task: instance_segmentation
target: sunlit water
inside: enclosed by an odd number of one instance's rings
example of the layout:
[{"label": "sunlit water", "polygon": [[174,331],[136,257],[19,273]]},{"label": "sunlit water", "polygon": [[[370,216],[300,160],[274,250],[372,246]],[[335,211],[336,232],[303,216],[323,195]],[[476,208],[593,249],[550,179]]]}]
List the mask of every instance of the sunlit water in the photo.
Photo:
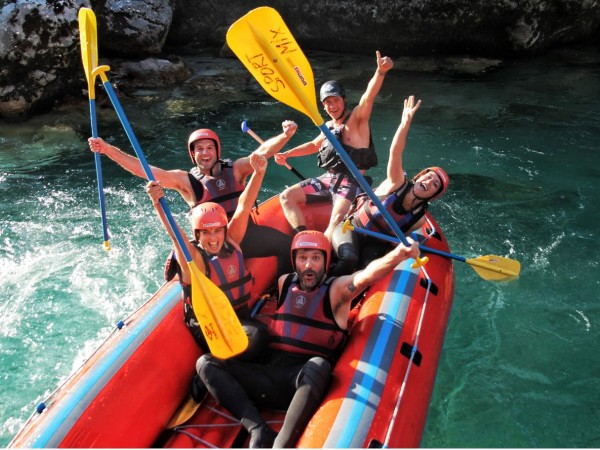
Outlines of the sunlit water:
[{"label": "sunlit water", "polygon": [[[387,148],[401,116],[403,96],[414,94],[424,102],[414,119],[405,156],[406,168],[412,174],[428,164],[445,166],[452,179],[449,193],[431,209],[447,236],[453,252],[468,258],[492,253],[521,261],[521,279],[507,284],[484,281],[468,265],[456,262],[456,293],[423,442],[425,447],[600,447],[598,408],[600,401],[600,366],[597,355],[600,292],[598,219],[600,199],[600,53],[589,49],[569,49],[527,62],[512,62],[478,80],[403,70],[398,65],[386,80],[371,120],[381,165],[370,173],[378,183],[384,175]],[[143,189],[145,183],[104,158],[103,167],[112,251],[103,251],[94,162],[84,140],[89,134],[87,101],[17,125],[0,125],[0,446],[6,446],[36,406],[74,370],[108,334],[116,322],[132,313],[162,284],[162,265],[170,247]],[[191,99],[177,91],[161,97],[122,98],[122,103],[150,163],[166,168],[188,168],[190,164],[184,144],[191,129],[207,126],[218,131],[227,156],[234,158],[251,153],[256,143],[239,129],[244,118],[262,138],[278,133],[282,119],[293,118],[301,128],[290,144],[295,145],[317,135],[313,124],[297,112],[260,95],[255,102],[222,101],[217,107],[203,108],[203,98]],[[132,151],[112,110],[106,106],[98,110],[99,134],[127,151]],[[265,199],[298,180],[284,168],[271,163],[260,199]],[[356,64],[366,70],[345,81],[355,103],[372,72],[373,58],[359,58]],[[290,161],[305,175],[318,174],[314,156]],[[184,222],[186,206],[172,192],[167,198],[177,219]],[[332,77],[317,73],[318,82]]]}]

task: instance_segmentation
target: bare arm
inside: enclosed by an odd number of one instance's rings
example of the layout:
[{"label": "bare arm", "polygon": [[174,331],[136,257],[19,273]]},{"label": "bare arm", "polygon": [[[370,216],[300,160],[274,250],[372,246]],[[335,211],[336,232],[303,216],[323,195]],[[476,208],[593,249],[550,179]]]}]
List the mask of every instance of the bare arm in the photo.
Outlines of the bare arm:
[{"label": "bare arm", "polygon": [[[149,195],[156,212],[173,243],[176,257],[182,271],[181,281],[186,284],[191,284],[191,273],[186,260],[185,256],[180,248],[177,240],[165,215],[162,207],[159,203],[160,198],[164,197],[164,193],[162,188],[158,182],[154,181],[150,181],[146,186],[146,191]],[[177,223],[177,226],[188,251],[194,258],[194,261],[200,270],[204,273],[206,269],[202,257],[195,257],[197,253],[184,232]]]},{"label": "bare arm", "polygon": [[281,165],[285,165],[287,158],[292,157],[298,157],[313,154],[318,152],[325,136],[321,133],[316,138],[312,140],[291,149],[285,152],[277,153],[274,157],[277,164]]},{"label": "bare arm", "polygon": [[404,183],[405,179],[403,164],[403,154],[406,144],[407,135],[414,115],[421,104],[421,100],[414,102],[414,96],[409,96],[409,98],[404,100],[404,108],[401,122],[395,134],[391,145],[387,168],[387,177],[376,190],[379,195],[384,195],[394,191]]},{"label": "bare arm", "polygon": [[371,262],[366,268],[353,274],[336,278],[332,284],[330,294],[331,304],[337,323],[342,327],[347,324],[348,316],[350,309],[351,301],[368,287],[385,276],[391,271],[401,262],[409,258],[416,258],[420,255],[418,244],[410,238],[406,238],[411,245],[409,248],[400,244],[384,256]]},{"label": "bare arm", "polygon": [[381,57],[380,51],[376,51],[377,64],[377,68],[358,104],[354,109],[350,120],[354,122],[354,126],[359,128],[364,127],[368,127],[368,122],[371,114],[374,101],[382,86],[386,73],[393,68],[393,62],[391,58],[387,57]]},{"label": "bare arm", "polygon": [[238,205],[228,225],[228,237],[234,242],[239,244],[242,240],[246,232],[249,216],[252,209],[253,205],[257,198],[267,167],[267,161],[265,157],[260,155],[255,152],[251,154],[250,159],[254,172],[249,182],[242,193],[239,198]]},{"label": "bare arm", "polygon": [[[105,155],[131,173],[143,179],[147,178],[139,159],[122,151],[118,148],[109,144],[100,138],[89,138],[88,140],[91,151]],[[178,191],[185,201],[191,206],[195,205],[195,200],[192,187],[189,181],[187,172],[180,170],[165,170],[154,166],[150,166],[155,179],[166,189],[172,189]]]},{"label": "bare arm", "polygon": [[278,135],[263,142],[255,152],[263,156],[267,159],[280,151],[287,143],[295,133],[298,126],[294,121],[287,120],[282,123],[283,132]]},{"label": "bare arm", "polygon": [[[263,142],[254,153],[264,156],[267,159],[276,154],[283,148],[295,133],[297,129],[297,124],[291,120],[282,121],[282,133]],[[249,175],[254,171],[250,161],[250,155],[236,160],[233,165],[234,169],[234,174],[239,182],[243,183]]]}]

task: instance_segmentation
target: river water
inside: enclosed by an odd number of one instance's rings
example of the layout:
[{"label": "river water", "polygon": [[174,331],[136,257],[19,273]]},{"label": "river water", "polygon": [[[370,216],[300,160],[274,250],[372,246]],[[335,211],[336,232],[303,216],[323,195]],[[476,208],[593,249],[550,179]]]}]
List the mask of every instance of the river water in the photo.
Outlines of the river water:
[{"label": "river water", "polygon": [[[501,68],[475,79],[446,72],[422,72],[398,63],[386,80],[371,119],[381,165],[370,173],[377,183],[384,177],[386,152],[401,115],[403,98],[411,93],[424,101],[413,122],[404,159],[409,175],[428,165],[442,165],[451,175],[451,187],[444,198],[430,207],[456,254],[470,258],[493,253],[521,261],[522,269],[519,280],[501,283],[485,281],[466,264],[455,262],[456,292],[423,442],[424,447],[599,447],[600,363],[596,354],[600,321],[599,233],[600,193],[600,54],[597,48],[571,47],[532,60],[505,62]],[[104,252],[93,158],[85,142],[90,133],[86,96],[82,93],[82,104],[64,106],[22,124],[0,125],[0,446],[6,446],[35,408],[97,347],[115,325],[142,304],[161,284],[163,263],[170,246],[143,189],[144,182],[103,158],[103,168],[112,251]],[[144,92],[120,99],[149,162],[166,169],[190,167],[185,145],[190,130],[210,126],[220,134],[226,156],[234,158],[251,153],[256,143],[239,128],[244,119],[263,138],[279,133],[281,120],[296,119],[300,127],[291,146],[315,137],[317,130],[305,116],[260,94],[252,101],[221,98],[207,105],[206,98],[189,98],[182,90],[166,93]],[[132,150],[110,106],[99,104],[98,119],[99,135],[126,150]],[[373,70],[374,58],[355,58],[356,70],[344,78],[352,103],[357,101]],[[260,198],[264,200],[297,180],[290,172],[272,162]],[[290,161],[305,176],[319,173],[313,156]],[[167,198],[176,218],[184,223],[186,207],[177,195],[170,193]],[[344,75],[344,66],[333,76],[316,73],[317,82]]]}]

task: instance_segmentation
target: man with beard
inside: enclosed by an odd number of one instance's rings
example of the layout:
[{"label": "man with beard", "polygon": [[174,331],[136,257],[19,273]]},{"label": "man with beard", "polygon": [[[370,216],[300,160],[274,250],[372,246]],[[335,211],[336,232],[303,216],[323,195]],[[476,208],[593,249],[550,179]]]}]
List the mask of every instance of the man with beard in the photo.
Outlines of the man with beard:
[{"label": "man with beard", "polygon": [[[352,301],[369,286],[392,271],[401,261],[419,256],[418,244],[409,239],[410,247],[400,245],[381,258],[372,262],[364,270],[338,278],[328,278],[326,274],[330,259],[330,244],[323,233],[311,230],[298,233],[292,243],[292,262],[296,272],[279,277],[279,295],[277,309],[269,325],[271,340],[268,351],[260,360],[245,362],[232,359],[220,360],[209,354],[201,356],[197,363],[197,372],[211,394],[241,422],[250,435],[250,448],[274,447],[279,448],[293,447],[322,400],[329,385],[333,365],[345,341]],[[275,433],[266,423],[258,411],[258,407],[288,409],[279,435]]]},{"label": "man with beard", "polygon": [[[151,166],[154,177],[163,188],[176,190],[191,208],[205,202],[214,202],[220,204],[225,210],[230,220],[237,207],[239,197],[243,191],[248,177],[253,171],[249,156],[239,158],[232,162],[230,159],[222,159],[222,151],[220,139],[216,133],[209,129],[198,129],[189,135],[187,149],[194,166],[190,171],[178,170],[166,170]],[[287,252],[291,244],[291,237],[271,227],[257,225],[249,216],[247,231],[240,245],[245,258],[277,256],[277,275],[288,273],[291,269]],[[109,144],[100,138],[88,138],[89,144],[91,150],[105,155],[136,176],[146,178],[142,167],[138,159]],[[260,145],[255,153],[268,159],[283,147],[295,133],[297,126],[295,122],[287,120],[282,123],[283,132]]]}]

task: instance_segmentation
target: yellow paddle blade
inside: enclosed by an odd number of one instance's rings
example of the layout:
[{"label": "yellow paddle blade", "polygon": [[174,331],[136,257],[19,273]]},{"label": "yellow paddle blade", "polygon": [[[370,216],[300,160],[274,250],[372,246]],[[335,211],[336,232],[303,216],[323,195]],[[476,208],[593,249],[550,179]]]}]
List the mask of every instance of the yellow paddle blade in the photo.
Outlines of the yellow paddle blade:
[{"label": "yellow paddle blade", "polygon": [[171,429],[183,424],[189,420],[196,412],[201,404],[196,402],[190,394],[184,400],[175,413],[174,413],[166,427],[167,429]]},{"label": "yellow paddle blade", "polygon": [[466,259],[466,263],[472,266],[475,271],[484,279],[497,281],[513,279],[519,276],[520,270],[520,262],[515,260],[510,259],[494,255],[486,255],[471,259]]},{"label": "yellow paddle blade", "polygon": [[188,265],[190,269],[192,282],[191,291],[193,309],[211,352],[216,358],[226,359],[242,353],[248,347],[248,338],[230,302],[221,289],[203,274],[192,260]]},{"label": "yellow paddle blade", "polygon": [[287,26],[277,11],[269,7],[260,7],[251,11],[231,25],[226,36],[227,44],[267,93],[283,103],[302,112],[312,119],[316,126],[321,126],[324,122],[317,108],[313,72],[310,64]]},{"label": "yellow paddle blade", "polygon": [[97,36],[97,24],[95,15],[93,10],[84,7],[79,10],[78,16],[80,35],[80,43],[82,60],[88,86],[89,98],[95,100],[95,75],[92,74],[98,63]]}]

